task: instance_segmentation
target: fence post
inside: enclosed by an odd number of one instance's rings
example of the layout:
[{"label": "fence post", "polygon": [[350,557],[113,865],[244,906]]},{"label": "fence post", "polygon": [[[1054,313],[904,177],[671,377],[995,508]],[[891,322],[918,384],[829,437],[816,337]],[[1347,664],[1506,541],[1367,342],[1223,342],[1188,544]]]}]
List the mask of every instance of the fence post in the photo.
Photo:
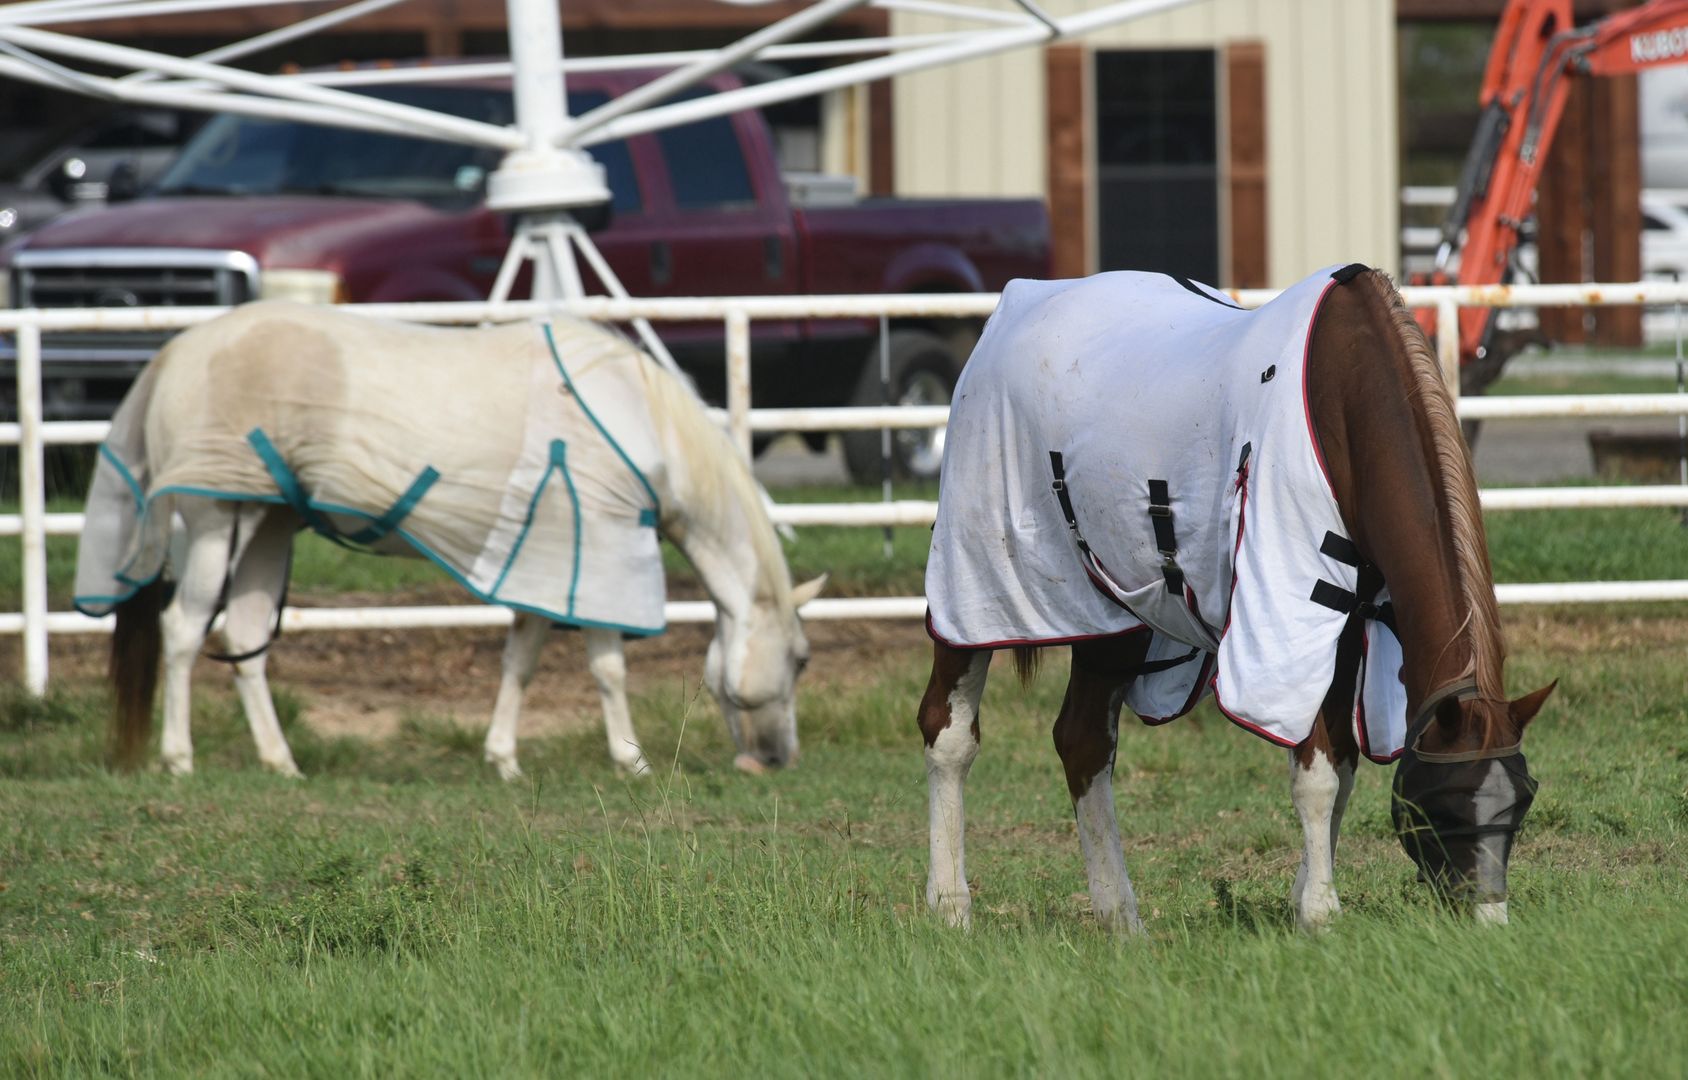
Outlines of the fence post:
[{"label": "fence post", "polygon": [[1457,401],[1460,393],[1460,310],[1456,301],[1450,298],[1437,301],[1437,347],[1442,375],[1451,396]]},{"label": "fence post", "polygon": [[22,601],[24,621],[24,684],[29,693],[39,695],[45,692],[48,674],[46,524],[44,449],[42,428],[41,333],[37,324],[26,323],[17,330],[17,407],[18,411],[22,561]]},{"label": "fence post", "polygon": [[727,404],[729,433],[747,464],[752,460],[752,439],[750,421],[751,395],[751,379],[749,318],[743,309],[736,307],[728,311],[725,318],[727,355]]}]

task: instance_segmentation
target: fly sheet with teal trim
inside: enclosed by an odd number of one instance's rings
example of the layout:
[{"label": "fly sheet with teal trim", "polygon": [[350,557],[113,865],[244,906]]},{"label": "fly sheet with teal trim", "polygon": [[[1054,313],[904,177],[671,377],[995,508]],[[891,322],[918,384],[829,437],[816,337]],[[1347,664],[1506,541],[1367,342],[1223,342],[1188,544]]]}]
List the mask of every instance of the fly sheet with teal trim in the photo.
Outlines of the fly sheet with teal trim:
[{"label": "fly sheet with teal trim", "polygon": [[302,305],[259,302],[179,335],[147,369],[119,410],[96,469],[78,561],[75,604],[86,613],[102,615],[166,569],[174,510],[190,498],[268,502],[291,508],[303,525],[352,545],[418,553],[435,561],[481,600],[536,612],[561,622],[647,635],[663,630],[664,585],[657,531],[665,479],[661,443],[647,393],[649,379],[667,378],[627,341],[593,324],[571,321],[470,330],[419,327]]}]

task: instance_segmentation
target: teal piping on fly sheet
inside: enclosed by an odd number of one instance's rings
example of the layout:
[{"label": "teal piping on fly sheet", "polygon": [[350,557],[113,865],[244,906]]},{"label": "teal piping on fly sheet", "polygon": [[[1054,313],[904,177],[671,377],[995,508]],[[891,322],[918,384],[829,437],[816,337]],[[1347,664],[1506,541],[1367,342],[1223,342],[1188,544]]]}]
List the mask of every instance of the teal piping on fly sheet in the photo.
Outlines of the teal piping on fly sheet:
[{"label": "teal piping on fly sheet", "polygon": [[639,519],[639,525],[655,527],[660,520],[660,500],[645,475],[632,461],[618,441],[610,434],[578,391],[560,358],[550,323],[545,323],[542,327],[554,364],[568,389],[571,397],[579,404],[583,412],[639,481],[652,501],[653,507],[642,510]]},{"label": "teal piping on fly sheet", "polygon": [[145,507],[145,496],[143,490],[128,467],[111,449],[108,443],[101,442],[98,449],[100,455],[117,470],[120,477],[128,487],[135,501],[137,513]]},{"label": "teal piping on fly sheet", "polygon": [[[393,533],[440,476],[439,471],[427,465],[394,504],[367,527],[354,533],[345,534],[336,529],[319,511],[326,508],[313,504],[305,493],[296,476],[261,428],[254,428],[246,437],[275,482],[284,502],[298,513],[312,530],[341,546],[371,545]],[[370,516],[360,512],[358,516]]]},{"label": "teal piping on fly sheet", "polygon": [[566,445],[561,439],[553,439],[549,445],[548,465],[530,500],[526,517],[504,566],[489,595],[496,598],[521,551],[533,524],[535,514],[553,472],[561,472],[570,497],[573,539],[571,575],[566,616],[573,618],[580,569],[582,529],[579,497],[566,461]]},{"label": "teal piping on fly sheet", "polygon": [[[552,464],[562,468],[575,510],[575,556],[568,613],[500,599],[495,595],[509,569],[509,563],[491,591],[483,591],[402,527],[402,521],[433,481],[427,468],[408,492],[380,519],[355,508],[317,502],[308,507],[317,512],[369,519],[381,528],[380,535],[395,534],[479,601],[537,615],[550,620],[584,628],[612,630],[628,636],[645,637],[664,633],[667,625],[639,626],[582,618],[571,614],[580,571],[580,527],[577,492],[566,467],[562,442],[553,441]],[[188,485],[174,485],[145,494],[131,472],[114,453],[102,445],[102,453],[117,470],[137,500],[138,517],[144,518],[154,502],[167,495],[182,494],[224,501],[251,502],[289,506],[299,513],[299,507],[282,495],[220,491]],[[115,579],[134,587],[123,596],[74,596],[73,606],[94,617],[107,613],[89,610],[96,607],[110,608],[127,600],[139,589],[157,578],[157,572],[142,581],[126,576],[127,567],[116,572]],[[657,511],[648,507],[640,512],[640,525],[657,525]],[[334,535],[324,534],[348,549],[357,550]],[[539,495],[537,491],[529,511],[529,524]],[[298,485],[290,470],[285,472],[297,491]],[[255,430],[266,446],[270,442]],[[280,487],[280,477],[271,474]]]}]

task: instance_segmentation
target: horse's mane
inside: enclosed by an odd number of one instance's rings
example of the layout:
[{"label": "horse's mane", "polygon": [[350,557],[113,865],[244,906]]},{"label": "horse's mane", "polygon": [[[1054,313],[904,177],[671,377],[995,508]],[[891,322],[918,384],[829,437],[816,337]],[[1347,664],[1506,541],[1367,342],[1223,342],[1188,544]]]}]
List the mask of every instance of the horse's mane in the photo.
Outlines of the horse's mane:
[{"label": "horse's mane", "polygon": [[746,520],[758,567],[757,595],[772,599],[781,610],[791,609],[791,580],[779,539],[766,510],[764,492],[724,431],[711,419],[701,398],[686,381],[665,369],[642,351],[638,351],[649,404],[658,430],[666,432],[678,442],[689,467],[685,471],[696,491],[690,506],[694,513],[724,515],[736,508]]},{"label": "horse's mane", "polygon": [[1466,608],[1464,627],[1471,651],[1470,670],[1483,700],[1505,701],[1500,668],[1504,653],[1499,612],[1494,593],[1485,529],[1474,475],[1453,402],[1445,384],[1440,365],[1422,329],[1385,273],[1376,272],[1360,276],[1386,308],[1406,365],[1410,385],[1423,414],[1430,439],[1430,456],[1440,483],[1442,508],[1449,523],[1458,577]]}]

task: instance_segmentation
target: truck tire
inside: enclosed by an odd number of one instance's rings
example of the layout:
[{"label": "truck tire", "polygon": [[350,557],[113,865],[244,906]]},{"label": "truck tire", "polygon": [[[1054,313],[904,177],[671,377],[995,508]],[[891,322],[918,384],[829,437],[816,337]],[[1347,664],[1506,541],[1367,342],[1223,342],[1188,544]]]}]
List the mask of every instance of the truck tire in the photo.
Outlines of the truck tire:
[{"label": "truck tire", "polygon": [[[886,403],[912,405],[948,405],[963,361],[946,338],[923,328],[894,329],[889,336],[889,391],[882,385],[877,338],[870,347],[851,404],[855,406],[876,406]],[[892,432],[891,456],[894,477],[915,480],[936,480],[941,466],[944,436],[941,429],[911,429]],[[846,432],[843,436],[844,462],[853,481],[862,484],[879,483],[883,475],[881,431]]]}]

